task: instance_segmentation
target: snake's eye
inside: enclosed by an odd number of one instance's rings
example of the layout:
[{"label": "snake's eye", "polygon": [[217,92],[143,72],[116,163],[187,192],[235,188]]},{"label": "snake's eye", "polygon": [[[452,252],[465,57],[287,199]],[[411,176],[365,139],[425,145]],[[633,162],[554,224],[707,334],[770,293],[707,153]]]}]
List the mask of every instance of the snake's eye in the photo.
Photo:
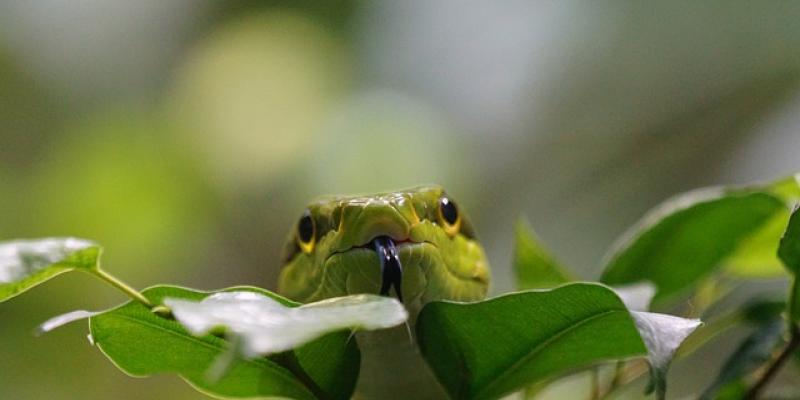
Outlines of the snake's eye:
[{"label": "snake's eye", "polygon": [[450,199],[446,197],[441,197],[439,201],[439,219],[443,228],[448,235],[454,235],[460,230],[461,220],[456,204]]},{"label": "snake's eye", "polygon": [[313,249],[315,242],[315,226],[314,221],[309,210],[306,210],[301,217],[297,225],[297,242],[300,248],[306,253],[310,253]]}]

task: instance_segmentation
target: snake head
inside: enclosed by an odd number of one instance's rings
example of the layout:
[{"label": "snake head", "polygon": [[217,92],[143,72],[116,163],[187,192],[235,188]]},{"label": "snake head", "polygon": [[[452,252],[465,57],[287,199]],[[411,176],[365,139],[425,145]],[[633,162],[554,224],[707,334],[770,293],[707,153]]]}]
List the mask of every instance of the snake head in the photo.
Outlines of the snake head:
[{"label": "snake head", "polygon": [[407,304],[422,305],[429,301],[441,299],[467,301],[482,299],[488,291],[489,271],[484,251],[476,239],[471,224],[464,213],[440,186],[427,186],[394,192],[356,196],[329,196],[321,198],[308,205],[291,231],[285,247],[284,266],[279,279],[279,292],[292,299],[303,302],[360,293],[375,293],[388,294],[393,286],[396,295]]}]

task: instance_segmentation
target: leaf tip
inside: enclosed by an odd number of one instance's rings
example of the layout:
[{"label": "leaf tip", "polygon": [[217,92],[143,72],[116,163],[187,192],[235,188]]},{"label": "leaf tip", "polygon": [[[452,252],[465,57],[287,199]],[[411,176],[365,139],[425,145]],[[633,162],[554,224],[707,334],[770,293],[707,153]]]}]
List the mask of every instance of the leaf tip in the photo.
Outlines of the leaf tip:
[{"label": "leaf tip", "polygon": [[56,316],[47,320],[38,326],[34,331],[34,335],[38,337],[44,334],[62,326],[75,321],[92,317],[100,314],[102,312],[92,312],[84,310],[77,310],[71,312]]}]

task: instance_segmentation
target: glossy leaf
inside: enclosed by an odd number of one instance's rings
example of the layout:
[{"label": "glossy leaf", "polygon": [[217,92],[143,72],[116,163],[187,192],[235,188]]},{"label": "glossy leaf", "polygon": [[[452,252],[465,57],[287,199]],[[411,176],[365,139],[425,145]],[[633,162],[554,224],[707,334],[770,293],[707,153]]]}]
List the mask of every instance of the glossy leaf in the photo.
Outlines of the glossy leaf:
[{"label": "glossy leaf", "polygon": [[50,238],[34,240],[22,240],[0,243],[0,301],[4,301],[17,295],[60,274],[76,269],[92,270],[98,268],[100,249],[95,243],[86,240],[73,238]]},{"label": "glossy leaf", "polygon": [[[90,331],[95,343],[111,361],[127,374],[134,376],[146,376],[159,373],[176,373],[202,392],[228,398],[286,397],[296,399],[348,399],[352,394],[357,376],[360,357],[355,341],[349,340],[349,332],[332,333],[309,343],[293,351],[277,354],[268,358],[244,359],[234,357],[222,377],[210,380],[209,371],[219,357],[230,353],[229,342],[215,335],[193,336],[177,321],[157,315],[138,302],[130,302],[122,306],[90,318]],[[198,301],[212,294],[177,287],[159,286],[145,290],[143,294],[155,304],[161,304],[165,297]],[[248,291],[268,296],[287,306],[299,306],[270,292],[254,288],[234,288],[229,290]]]},{"label": "glossy leaf", "polygon": [[346,330],[373,330],[389,328],[406,322],[408,314],[403,305],[397,299],[375,295],[356,295],[329,299],[296,307],[287,306],[270,297],[250,291],[231,291],[213,294],[200,301],[166,298],[163,303],[171,309],[176,319],[194,335],[203,335],[218,327],[226,328],[226,335],[234,335],[241,338],[243,354],[249,358],[290,350],[331,332]]},{"label": "glossy leaf", "polygon": [[516,275],[518,289],[524,289],[551,288],[574,280],[569,273],[543,246],[528,222],[523,219],[518,222],[515,227],[515,244],[513,258],[514,268]]},{"label": "glossy leaf", "polygon": [[[674,344],[685,338],[687,330],[681,329],[677,332],[654,321],[640,334],[634,318],[614,291],[602,285],[587,283],[573,283],[551,290],[518,292],[475,303],[433,302],[424,307],[418,318],[417,333],[422,354],[440,381],[454,399],[495,399],[531,384],[604,361],[648,356],[648,349],[644,343],[657,344],[649,350],[656,356],[651,358],[657,368],[665,368],[675,349]],[[638,313],[641,320],[652,321],[652,313]],[[679,319],[683,328],[686,320]]]},{"label": "glossy leaf", "polygon": [[668,201],[649,213],[617,244],[609,257],[601,280],[607,284],[617,285],[650,280],[658,289],[654,302],[664,302],[694,287],[700,279],[707,277],[737,252],[746,240],[756,234],[775,217],[787,210],[783,199],[765,190],[738,190],[704,189],[685,194]]}]

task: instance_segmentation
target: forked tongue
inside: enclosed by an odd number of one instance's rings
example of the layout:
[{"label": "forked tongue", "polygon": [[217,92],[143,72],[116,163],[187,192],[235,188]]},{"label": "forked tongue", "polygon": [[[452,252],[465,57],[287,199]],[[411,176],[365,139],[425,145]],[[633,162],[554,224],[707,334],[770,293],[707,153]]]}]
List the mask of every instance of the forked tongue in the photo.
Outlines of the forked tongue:
[{"label": "forked tongue", "polygon": [[381,265],[382,286],[379,293],[384,296],[389,295],[390,288],[394,287],[398,300],[402,302],[402,294],[401,290],[402,276],[402,266],[396,249],[395,244],[391,238],[386,236],[381,236],[374,239],[374,247]]}]

